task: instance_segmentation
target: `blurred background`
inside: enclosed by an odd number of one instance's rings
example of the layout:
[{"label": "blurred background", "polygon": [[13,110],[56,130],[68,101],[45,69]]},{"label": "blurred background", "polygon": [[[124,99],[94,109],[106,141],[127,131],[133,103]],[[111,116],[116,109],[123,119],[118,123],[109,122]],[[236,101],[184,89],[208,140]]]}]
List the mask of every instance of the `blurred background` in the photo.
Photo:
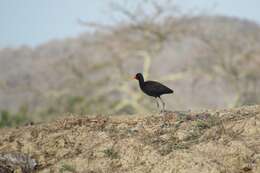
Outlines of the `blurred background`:
[{"label": "blurred background", "polygon": [[0,127],[16,125],[30,121],[38,121],[49,120],[70,113],[79,115],[96,114],[116,115],[121,114],[139,114],[156,112],[156,104],[153,99],[141,93],[137,82],[130,79],[138,72],[143,72],[146,79],[157,80],[174,89],[176,94],[162,97],[166,100],[168,110],[178,110],[227,108],[260,103],[260,9],[260,0],[239,0],[235,1],[227,0],[129,0],[99,0],[95,1],[85,0],[37,0],[18,1],[14,0],[0,0]]}]

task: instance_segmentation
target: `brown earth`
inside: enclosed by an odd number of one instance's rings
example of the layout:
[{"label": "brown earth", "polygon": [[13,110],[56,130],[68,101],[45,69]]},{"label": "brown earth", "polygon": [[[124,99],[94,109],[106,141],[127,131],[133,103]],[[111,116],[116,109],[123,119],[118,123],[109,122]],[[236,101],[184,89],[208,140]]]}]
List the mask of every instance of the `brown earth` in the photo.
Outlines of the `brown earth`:
[{"label": "brown earth", "polygon": [[[260,173],[260,106],[251,106],[234,109],[222,110],[211,110],[196,112],[168,112],[163,115],[129,116],[113,116],[109,117],[105,116],[73,116],[58,120],[54,122],[24,126],[24,127],[0,129],[0,171],[30,172],[31,168],[35,167],[35,172],[46,173],[52,172],[63,173],[131,173],[202,173],[206,172],[217,173]],[[34,166],[25,166],[16,162],[9,157],[3,161],[4,156],[15,156],[19,155],[26,155],[27,159],[23,164],[30,164]],[[36,161],[36,166],[32,164]]]}]

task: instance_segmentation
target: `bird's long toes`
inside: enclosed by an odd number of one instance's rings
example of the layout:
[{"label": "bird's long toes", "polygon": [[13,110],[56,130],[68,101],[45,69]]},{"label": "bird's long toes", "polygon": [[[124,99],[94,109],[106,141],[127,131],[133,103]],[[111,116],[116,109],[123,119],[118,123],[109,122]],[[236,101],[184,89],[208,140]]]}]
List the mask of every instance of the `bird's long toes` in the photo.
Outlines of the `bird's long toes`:
[{"label": "bird's long toes", "polygon": [[164,114],[163,115],[168,111],[164,110],[160,110],[160,114]]}]

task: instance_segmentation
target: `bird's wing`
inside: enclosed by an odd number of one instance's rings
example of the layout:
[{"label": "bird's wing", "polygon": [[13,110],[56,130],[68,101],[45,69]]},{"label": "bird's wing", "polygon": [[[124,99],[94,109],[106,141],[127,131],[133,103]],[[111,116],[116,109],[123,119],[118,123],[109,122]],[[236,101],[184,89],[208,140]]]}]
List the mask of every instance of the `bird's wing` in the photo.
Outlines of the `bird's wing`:
[{"label": "bird's wing", "polygon": [[154,81],[146,81],[145,83],[145,87],[149,88],[150,91],[163,94],[169,93],[173,93],[173,90],[162,84],[158,82]]}]

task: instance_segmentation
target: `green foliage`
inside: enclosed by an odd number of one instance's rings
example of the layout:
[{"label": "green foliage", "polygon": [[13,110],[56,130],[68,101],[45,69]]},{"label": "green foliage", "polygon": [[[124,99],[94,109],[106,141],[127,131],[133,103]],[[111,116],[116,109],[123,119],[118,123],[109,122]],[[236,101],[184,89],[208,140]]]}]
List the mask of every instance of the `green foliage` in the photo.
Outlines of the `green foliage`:
[{"label": "green foliage", "polygon": [[28,111],[28,107],[26,106],[21,106],[18,112],[16,113],[12,113],[6,110],[4,110],[0,111],[0,128],[3,127],[9,127],[16,126],[22,124],[23,124],[29,120],[28,115],[27,117]]},{"label": "green foliage", "polygon": [[59,172],[62,173],[67,172],[76,173],[76,168],[72,166],[67,164],[63,164],[62,167],[61,167]]},{"label": "green foliage", "polygon": [[0,117],[0,127],[7,126],[11,126],[12,122],[11,124],[9,112],[5,110],[3,110],[2,112],[1,110]]},{"label": "green foliage", "polygon": [[196,125],[199,129],[200,130],[206,129],[210,128],[210,126],[209,122],[202,120],[197,120]]},{"label": "green foliage", "polygon": [[77,106],[81,104],[83,101],[84,103],[84,97],[78,96],[70,96],[69,98],[68,96],[67,103],[67,111],[72,112],[74,112],[76,110]]},{"label": "green foliage", "polygon": [[118,159],[119,157],[119,155],[117,151],[116,152],[113,148],[109,148],[103,151],[106,157],[113,159]]}]

